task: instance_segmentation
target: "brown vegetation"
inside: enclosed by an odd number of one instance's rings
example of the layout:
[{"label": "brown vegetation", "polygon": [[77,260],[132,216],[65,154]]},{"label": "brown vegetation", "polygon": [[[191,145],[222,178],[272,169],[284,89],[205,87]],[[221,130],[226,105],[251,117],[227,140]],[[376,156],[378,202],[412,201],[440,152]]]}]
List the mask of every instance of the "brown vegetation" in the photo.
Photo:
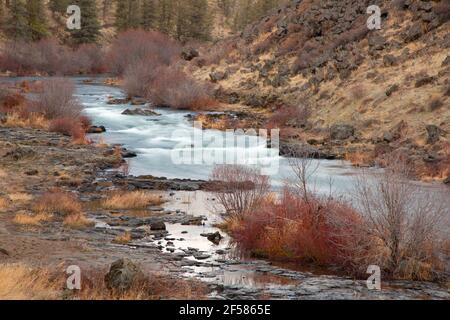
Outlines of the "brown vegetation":
[{"label": "brown vegetation", "polygon": [[159,195],[143,191],[134,191],[132,192],[118,192],[111,195],[105,200],[102,203],[102,207],[106,209],[116,209],[114,210],[123,209],[144,209],[150,206],[155,205],[159,205],[163,202]]},{"label": "brown vegetation", "polygon": [[105,285],[103,273],[97,270],[84,272],[80,291],[74,291],[70,293],[64,290],[67,275],[62,272],[59,273],[49,268],[38,268],[32,267],[22,264],[2,264],[0,267],[0,299],[5,300],[58,300],[67,299],[90,300],[147,300],[172,299],[201,299],[206,296],[207,290],[204,286],[193,282],[178,280],[156,275],[142,279],[134,284],[130,289],[123,292],[118,292],[110,290]]}]

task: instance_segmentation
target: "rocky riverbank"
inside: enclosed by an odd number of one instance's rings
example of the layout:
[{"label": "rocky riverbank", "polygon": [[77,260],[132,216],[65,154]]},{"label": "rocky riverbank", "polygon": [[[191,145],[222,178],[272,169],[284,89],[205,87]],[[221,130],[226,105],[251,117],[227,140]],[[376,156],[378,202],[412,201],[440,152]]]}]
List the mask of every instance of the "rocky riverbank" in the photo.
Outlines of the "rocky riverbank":
[{"label": "rocky riverbank", "polygon": [[[105,270],[117,259],[128,258],[138,264],[145,273],[162,275],[184,281],[199,281],[207,286],[208,296],[215,299],[406,299],[448,299],[448,291],[436,284],[396,281],[385,285],[386,289],[380,292],[368,290],[362,281],[281,268],[264,261],[241,259],[233,253],[233,247],[229,240],[202,234],[212,228],[214,216],[191,210],[184,210],[186,203],[180,190],[202,190],[206,185],[205,181],[173,180],[150,177],[128,177],[116,169],[123,161],[111,147],[88,145],[73,145],[68,138],[44,131],[14,128],[0,128],[0,197],[4,200],[0,210],[0,263],[23,263],[42,266],[78,265],[84,270],[98,269]],[[85,228],[71,228],[56,220],[30,226],[18,225],[14,219],[18,212],[30,212],[36,198],[55,187],[74,194],[81,201],[87,217],[93,223]],[[137,210],[121,209],[105,209],[101,204],[109,192],[115,190],[145,190],[155,192],[164,202]],[[206,243],[209,245],[194,247],[199,243]],[[125,236],[127,241],[118,241]],[[165,192],[169,189],[178,191]]]}]

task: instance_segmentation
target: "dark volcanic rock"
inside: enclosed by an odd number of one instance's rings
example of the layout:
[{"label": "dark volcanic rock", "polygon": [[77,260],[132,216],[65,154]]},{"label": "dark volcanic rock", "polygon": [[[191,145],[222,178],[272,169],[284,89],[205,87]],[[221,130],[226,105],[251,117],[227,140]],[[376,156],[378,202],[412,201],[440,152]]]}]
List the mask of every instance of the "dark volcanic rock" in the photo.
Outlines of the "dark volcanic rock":
[{"label": "dark volcanic rock", "polygon": [[143,273],[137,265],[128,259],[121,259],[114,262],[111,266],[109,272],[105,276],[105,283],[108,289],[112,290],[116,290],[122,292],[130,289],[136,282],[144,277]]},{"label": "dark volcanic rock", "polygon": [[432,125],[427,125],[426,128],[428,136],[427,143],[429,144],[433,144],[439,141],[440,137],[441,136],[443,132],[438,126]]},{"label": "dark volcanic rock", "polygon": [[100,134],[106,132],[106,128],[103,126],[91,126],[87,131],[87,133],[92,134]]},{"label": "dark volcanic rock", "polygon": [[126,104],[130,101],[128,98],[124,98],[122,99],[118,98],[116,99],[112,99],[107,102],[107,104],[111,105],[115,105]]},{"label": "dark volcanic rock", "polygon": [[211,72],[209,75],[211,82],[215,83],[219,81],[221,81],[227,79],[228,75],[227,72],[215,71],[216,72]]},{"label": "dark volcanic rock", "polygon": [[199,52],[196,50],[192,48],[184,48],[181,53],[182,60],[183,59],[187,61],[190,61],[194,59],[195,58],[199,57]]},{"label": "dark volcanic rock", "polygon": [[209,234],[206,235],[206,238],[210,241],[216,245],[218,245],[223,238],[223,236],[217,230],[217,232]]},{"label": "dark volcanic rock", "polygon": [[126,109],[123,113],[122,111],[122,115],[129,115],[146,116],[157,116],[161,115],[157,113],[152,110],[148,109],[137,108],[135,109]]},{"label": "dark volcanic rock", "polygon": [[166,226],[164,222],[160,221],[156,222],[151,223],[150,228],[153,231],[164,231],[166,230]]},{"label": "dark volcanic rock", "polygon": [[32,158],[36,156],[36,153],[32,148],[19,146],[14,149],[6,153],[3,157],[9,160],[19,161],[26,158]]},{"label": "dark volcanic rock", "polygon": [[354,136],[355,132],[355,128],[353,126],[346,124],[336,124],[331,127],[330,132],[330,136],[332,140],[344,140],[348,139],[353,136]]}]

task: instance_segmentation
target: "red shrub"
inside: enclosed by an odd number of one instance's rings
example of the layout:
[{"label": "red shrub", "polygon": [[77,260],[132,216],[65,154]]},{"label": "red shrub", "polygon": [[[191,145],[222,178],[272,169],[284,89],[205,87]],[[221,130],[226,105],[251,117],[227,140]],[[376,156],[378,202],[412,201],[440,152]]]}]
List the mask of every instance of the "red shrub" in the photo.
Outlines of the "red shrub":
[{"label": "red shrub", "polygon": [[177,109],[200,109],[213,106],[216,102],[212,98],[209,88],[205,85],[201,84],[181,71],[174,68],[161,67],[154,73],[158,75],[150,85],[148,95],[152,102],[157,105],[171,107]]},{"label": "red shrub", "polygon": [[42,92],[37,93],[37,98],[34,104],[34,111],[44,114],[47,119],[63,118],[79,118],[82,108],[82,107],[74,97],[75,88],[74,84],[71,80],[62,78],[54,78],[49,80],[43,81],[42,86]]},{"label": "red shrub", "polygon": [[64,135],[70,136],[76,141],[85,141],[85,131],[82,126],[82,125],[78,119],[62,118],[58,118],[60,119],[55,119],[51,121],[49,128],[50,131],[60,133]]},{"label": "red shrub", "polygon": [[268,120],[268,128],[275,128],[294,127],[298,127],[302,126],[306,124],[310,116],[310,111],[308,107],[304,106],[300,106],[284,105],[279,108]]},{"label": "red shrub", "polygon": [[122,75],[126,71],[127,67],[138,61],[149,61],[153,60],[158,65],[169,65],[180,56],[181,50],[181,46],[165,34],[155,31],[130,30],[119,34],[117,38],[111,45],[107,58],[109,70],[118,75]]},{"label": "red shrub", "polygon": [[[359,217],[351,208],[344,203],[330,199],[310,198],[308,201],[286,190],[279,201],[267,200],[256,210],[245,215],[236,228],[232,229],[232,234],[239,247],[245,252],[249,252],[273,259],[290,260],[302,263],[337,264],[343,261],[343,257],[352,254],[342,249],[349,247],[346,242],[351,241],[347,228],[358,221]],[[345,221],[349,223],[335,223],[338,221]]]},{"label": "red shrub", "polygon": [[8,111],[13,111],[12,109],[21,105],[25,102],[25,100],[24,96],[18,93],[6,93],[4,97],[0,98],[1,106],[3,110]]}]

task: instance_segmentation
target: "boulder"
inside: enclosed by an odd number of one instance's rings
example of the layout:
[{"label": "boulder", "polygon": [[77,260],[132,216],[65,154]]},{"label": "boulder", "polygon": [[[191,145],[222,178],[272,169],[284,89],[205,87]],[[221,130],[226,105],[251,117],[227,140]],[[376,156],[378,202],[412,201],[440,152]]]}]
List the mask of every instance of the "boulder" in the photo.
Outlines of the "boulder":
[{"label": "boulder", "polygon": [[103,126],[91,126],[87,131],[87,133],[92,134],[100,134],[106,132],[106,128]]},{"label": "boulder", "polygon": [[164,231],[166,230],[166,226],[164,222],[160,221],[156,222],[151,223],[150,228],[153,231]]},{"label": "boulder", "polygon": [[131,101],[131,104],[134,105],[144,105],[148,103],[147,99],[138,97],[134,97]]},{"label": "boulder", "polygon": [[349,139],[349,138],[354,136],[355,132],[355,128],[352,126],[348,124],[336,124],[331,127],[330,132],[330,136],[332,140],[344,140]]},{"label": "boulder", "polygon": [[128,98],[119,98],[115,99],[110,99],[107,103],[107,104],[112,105],[128,104],[129,100]]},{"label": "boulder", "polygon": [[426,128],[428,136],[427,141],[428,144],[433,144],[439,141],[441,134],[442,136],[443,130],[441,129],[435,125],[427,125]]},{"label": "boulder", "polygon": [[32,158],[36,156],[37,155],[35,151],[31,148],[18,146],[13,150],[12,150],[6,153],[3,157],[9,160],[19,161],[26,158]]},{"label": "boulder", "polygon": [[133,158],[137,157],[137,154],[135,152],[129,151],[125,149],[124,148],[121,152],[122,159],[123,158]]},{"label": "boulder", "polygon": [[109,290],[113,290],[117,291],[122,292],[129,290],[137,281],[144,278],[144,275],[139,267],[134,263],[130,260],[125,258],[126,259],[120,259],[114,262],[111,266],[109,272],[105,276],[104,280],[106,285]]},{"label": "boulder", "polygon": [[182,60],[183,59],[187,61],[190,61],[197,57],[199,57],[199,52],[196,50],[192,48],[184,48],[181,53]]},{"label": "boulder", "polygon": [[399,87],[398,84],[395,84],[391,86],[386,90],[386,96],[390,97],[391,95],[397,91],[398,91]]},{"label": "boulder", "polygon": [[423,33],[421,24],[419,23],[415,23],[412,27],[408,28],[408,29],[404,35],[404,38],[405,42],[411,42],[421,37]]},{"label": "boulder", "polygon": [[129,115],[146,116],[157,116],[161,115],[157,113],[152,110],[148,109],[137,108],[135,109],[127,109],[121,113],[123,114],[121,115]]},{"label": "boulder", "polygon": [[216,245],[218,245],[223,238],[223,237],[218,231],[214,233],[212,233],[207,235],[207,239]]},{"label": "boulder", "polygon": [[219,81],[225,80],[228,76],[227,72],[215,71],[216,72],[211,72],[209,75],[211,82],[215,83]]}]

